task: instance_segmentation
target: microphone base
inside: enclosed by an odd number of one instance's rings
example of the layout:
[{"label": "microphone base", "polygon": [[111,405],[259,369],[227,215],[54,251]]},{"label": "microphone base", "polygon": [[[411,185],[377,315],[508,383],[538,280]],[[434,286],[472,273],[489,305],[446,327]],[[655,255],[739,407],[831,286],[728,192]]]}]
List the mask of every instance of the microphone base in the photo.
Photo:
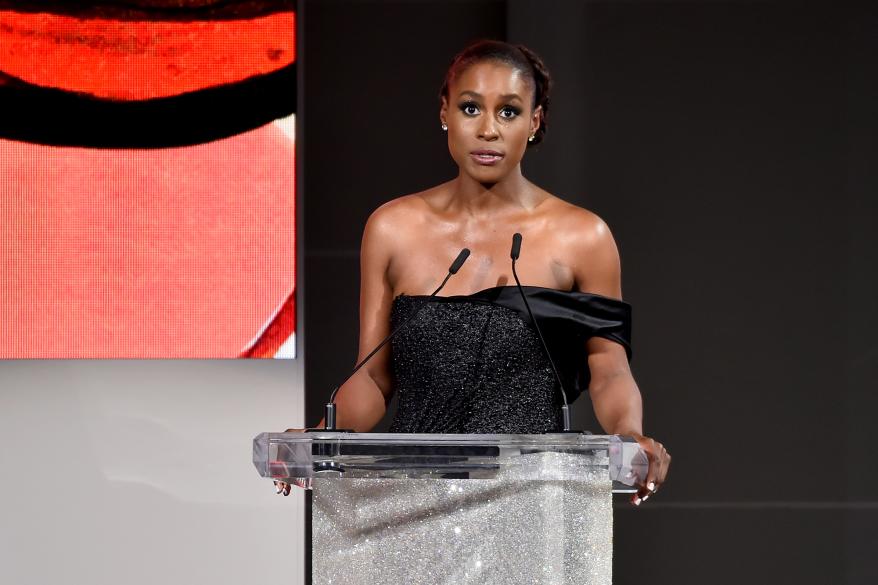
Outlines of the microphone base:
[{"label": "microphone base", "polygon": [[303,429],[305,433],[352,433],[357,432],[352,429],[336,429],[314,428]]},{"label": "microphone base", "polygon": [[555,431],[547,431],[541,434],[576,434],[589,435],[593,435],[592,431],[584,430],[559,430]]}]

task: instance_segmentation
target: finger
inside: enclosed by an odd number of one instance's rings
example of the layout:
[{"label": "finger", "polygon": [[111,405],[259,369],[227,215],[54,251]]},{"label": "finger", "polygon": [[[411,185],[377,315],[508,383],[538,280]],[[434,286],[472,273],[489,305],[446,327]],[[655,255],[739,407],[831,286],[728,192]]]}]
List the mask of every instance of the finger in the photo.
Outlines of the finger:
[{"label": "finger", "polygon": [[671,458],[666,449],[662,449],[656,476],[654,488],[652,491],[653,494],[657,492],[660,486],[661,486],[665,483]]},{"label": "finger", "polygon": [[638,493],[633,496],[631,500],[631,504],[635,506],[639,506],[648,500],[651,495],[652,494],[648,493],[642,495]]},{"label": "finger", "polygon": [[669,453],[665,450],[663,454],[663,459],[662,474],[660,478],[660,483],[664,483],[666,479],[671,461],[671,457]]},{"label": "finger", "polygon": [[291,489],[291,484],[284,483],[283,495],[287,497],[290,493]]},{"label": "finger", "polygon": [[298,487],[306,490],[310,490],[312,486],[312,482],[311,478],[296,478],[293,483]]},{"label": "finger", "polygon": [[641,479],[637,484],[638,490],[631,498],[630,503],[634,506],[640,506],[648,499],[652,492],[649,488],[654,486],[654,482],[656,463],[656,456],[654,450],[654,441],[651,439],[646,439],[640,444],[643,451],[647,458],[648,466],[646,477]]},{"label": "finger", "polygon": [[650,439],[649,444],[644,450],[646,452],[649,463],[647,475],[639,490],[638,495],[642,501],[652,495],[655,494],[664,479],[665,474],[665,455],[666,451],[660,443]]},{"label": "finger", "polygon": [[666,449],[663,446],[660,451],[657,453],[655,475],[654,481],[656,485],[656,487],[662,484],[667,474],[667,469],[669,461],[669,456]]},{"label": "finger", "polygon": [[649,488],[648,486],[651,485],[655,486],[654,482],[643,486],[638,490],[636,495],[642,500],[644,500],[655,493],[655,490]]},{"label": "finger", "polygon": [[647,452],[649,463],[648,470],[646,476],[641,484],[639,484],[638,496],[642,499],[646,496],[650,495],[655,492],[656,484],[656,479],[658,476],[660,465],[660,460],[652,453]]},{"label": "finger", "polygon": [[656,460],[654,468],[652,471],[651,481],[646,482],[646,487],[650,494],[654,494],[657,490],[662,481],[664,474],[664,459],[659,455]]}]

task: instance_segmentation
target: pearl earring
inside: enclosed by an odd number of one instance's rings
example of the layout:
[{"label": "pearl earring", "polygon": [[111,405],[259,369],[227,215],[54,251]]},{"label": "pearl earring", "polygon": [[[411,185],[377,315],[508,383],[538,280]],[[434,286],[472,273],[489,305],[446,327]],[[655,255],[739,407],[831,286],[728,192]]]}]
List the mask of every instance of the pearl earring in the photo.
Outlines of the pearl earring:
[{"label": "pearl earring", "polygon": [[531,135],[528,139],[529,142],[533,142],[535,137],[535,135]]},{"label": "pearl earring", "polygon": [[443,124],[442,122],[441,127],[443,131],[447,131],[448,130],[448,126],[444,123]]}]

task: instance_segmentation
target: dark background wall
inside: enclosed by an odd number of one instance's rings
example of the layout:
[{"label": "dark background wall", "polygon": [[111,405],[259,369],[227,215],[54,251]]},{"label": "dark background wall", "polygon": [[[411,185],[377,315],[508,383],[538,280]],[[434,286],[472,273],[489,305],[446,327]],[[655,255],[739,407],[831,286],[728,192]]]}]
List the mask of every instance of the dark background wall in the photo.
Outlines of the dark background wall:
[{"label": "dark background wall", "polygon": [[[585,2],[520,0],[463,2],[315,0],[304,2],[305,243],[307,420],[316,423],[327,394],[356,359],[359,237],[367,215],[384,201],[450,179],[455,173],[438,121],[436,93],[450,58],[471,39],[488,37],[526,43],[542,55],[557,80],[546,142],[524,160],[525,175],[545,188],[604,217],[613,230],[622,253],[624,295],[635,308],[633,369],[644,395],[647,432],[665,442],[675,459],[663,492],[639,510],[617,502],[615,583],[725,583],[872,584],[878,582],[878,453],[872,415],[878,408],[878,203],[878,134],[875,59],[878,54],[878,10],[840,3],[734,2]],[[579,425],[599,432],[586,397],[573,405]]]}]

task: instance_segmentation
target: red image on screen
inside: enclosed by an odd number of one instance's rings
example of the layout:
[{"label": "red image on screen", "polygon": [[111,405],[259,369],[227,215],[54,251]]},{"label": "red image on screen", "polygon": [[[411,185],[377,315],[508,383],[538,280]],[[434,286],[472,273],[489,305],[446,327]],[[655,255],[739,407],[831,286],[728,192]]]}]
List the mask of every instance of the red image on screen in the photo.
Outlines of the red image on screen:
[{"label": "red image on screen", "polygon": [[0,3],[0,152],[0,358],[174,358],[293,357],[295,350],[295,15],[287,2],[201,2],[61,3]]}]

